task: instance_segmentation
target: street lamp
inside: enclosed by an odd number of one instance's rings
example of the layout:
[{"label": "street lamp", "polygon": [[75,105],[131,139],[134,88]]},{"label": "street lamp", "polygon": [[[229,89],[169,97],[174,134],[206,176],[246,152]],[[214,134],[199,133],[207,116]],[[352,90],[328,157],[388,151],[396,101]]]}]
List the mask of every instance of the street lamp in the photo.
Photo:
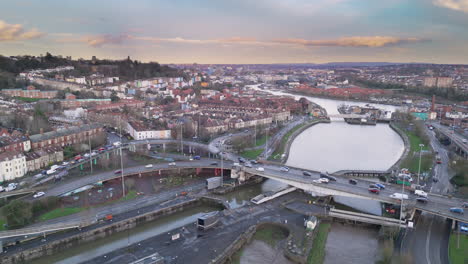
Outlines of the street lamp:
[{"label": "street lamp", "polygon": [[418,174],[418,179],[417,183],[419,186],[420,182],[419,182],[420,180],[420,175],[421,163],[421,159],[422,149],[424,146],[424,144],[419,144],[420,150],[419,155],[419,159]]}]

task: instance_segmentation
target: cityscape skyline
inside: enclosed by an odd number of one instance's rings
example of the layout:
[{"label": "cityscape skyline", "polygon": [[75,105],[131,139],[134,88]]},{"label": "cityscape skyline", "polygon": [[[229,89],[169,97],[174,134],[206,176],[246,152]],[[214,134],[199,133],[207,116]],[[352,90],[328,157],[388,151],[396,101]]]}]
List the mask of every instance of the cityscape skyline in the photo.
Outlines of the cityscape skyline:
[{"label": "cityscape skyline", "polygon": [[[125,1],[103,1],[95,4],[88,1],[68,3],[50,0],[41,2],[27,1],[8,2],[2,4],[0,24],[0,48],[5,55],[43,54],[47,52],[86,58],[93,56],[116,59],[121,59],[128,55],[138,60],[168,63],[248,64],[261,63],[314,63],[337,62],[406,62],[461,64],[468,62],[468,36],[463,33],[468,24],[468,0],[405,1],[395,0],[378,3],[364,0],[304,1],[300,0],[282,1],[257,1],[253,4],[246,1],[205,1],[196,3],[191,1],[136,1],[130,5]],[[55,16],[46,16],[52,9]]]}]

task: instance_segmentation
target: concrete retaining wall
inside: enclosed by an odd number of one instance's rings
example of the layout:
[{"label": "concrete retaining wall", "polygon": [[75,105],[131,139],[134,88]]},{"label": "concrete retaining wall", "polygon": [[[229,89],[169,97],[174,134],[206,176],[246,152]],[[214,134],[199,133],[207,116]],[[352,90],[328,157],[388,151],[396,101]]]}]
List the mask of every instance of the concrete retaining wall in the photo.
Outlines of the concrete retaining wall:
[{"label": "concrete retaining wall", "polygon": [[189,200],[170,207],[164,208],[131,218],[100,227],[59,240],[54,241],[34,248],[28,249],[13,255],[2,257],[1,262],[3,264],[25,263],[29,263],[34,259],[45,256],[50,255],[87,242],[93,241],[97,239],[106,237],[115,233],[131,229],[140,224],[158,219],[164,216],[170,215],[183,210],[203,204],[209,204],[223,207],[223,205],[212,199],[208,199],[201,197],[203,198]]},{"label": "concrete retaining wall", "polygon": [[242,247],[251,242],[252,238],[257,231],[262,228],[273,225],[278,226],[287,230],[289,234],[286,241],[290,240],[292,235],[288,227],[282,224],[269,222],[264,222],[266,223],[262,223],[255,225],[251,226],[242,234],[235,240],[219,255],[208,263],[217,264],[227,264],[232,262],[232,258],[235,253],[242,249]]},{"label": "concrete retaining wall", "polygon": [[389,125],[395,132],[399,134],[399,135],[403,140],[405,149],[403,154],[402,155],[393,166],[390,167],[389,171],[395,170],[399,170],[401,164],[403,160],[405,160],[408,155],[410,151],[410,143],[409,139],[406,134],[393,123],[390,123]]}]

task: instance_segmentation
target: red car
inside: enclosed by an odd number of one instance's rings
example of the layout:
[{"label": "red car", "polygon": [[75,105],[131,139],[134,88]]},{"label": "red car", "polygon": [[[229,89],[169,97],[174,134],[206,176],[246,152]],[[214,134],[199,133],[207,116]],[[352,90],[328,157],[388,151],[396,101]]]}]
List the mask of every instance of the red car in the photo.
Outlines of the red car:
[{"label": "red car", "polygon": [[102,147],[97,150],[99,151],[104,151],[105,149],[106,148],[102,148]]},{"label": "red car", "polygon": [[381,189],[375,188],[369,188],[369,192],[377,194],[379,194],[380,190]]},{"label": "red car", "polygon": [[76,155],[78,156],[75,156],[74,160],[77,161],[83,158],[82,157],[81,155]]}]

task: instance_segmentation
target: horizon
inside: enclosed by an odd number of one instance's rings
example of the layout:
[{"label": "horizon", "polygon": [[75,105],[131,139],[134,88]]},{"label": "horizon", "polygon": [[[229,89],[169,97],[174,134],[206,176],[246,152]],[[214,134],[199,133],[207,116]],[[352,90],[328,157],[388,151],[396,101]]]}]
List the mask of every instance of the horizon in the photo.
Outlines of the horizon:
[{"label": "horizon", "polygon": [[318,0],[313,3],[303,0],[260,0],[253,3],[243,0],[234,2],[205,0],[198,2],[184,0],[171,2],[140,0],[129,3],[125,1],[102,1],[92,4],[93,10],[89,9],[91,1],[65,2],[51,0],[38,2],[26,1],[4,2],[0,14],[0,48],[4,54],[11,56],[27,53],[42,54],[48,51],[54,54],[69,54],[73,57],[89,57],[93,56],[117,59],[126,54],[140,61],[156,60],[163,64],[184,64],[189,63],[212,64],[273,64],[345,62],[365,61],[370,62],[409,63],[464,64],[468,61],[466,29],[468,25],[468,0],[434,0],[430,1],[416,0],[409,1],[397,0],[378,2],[366,0]]}]

